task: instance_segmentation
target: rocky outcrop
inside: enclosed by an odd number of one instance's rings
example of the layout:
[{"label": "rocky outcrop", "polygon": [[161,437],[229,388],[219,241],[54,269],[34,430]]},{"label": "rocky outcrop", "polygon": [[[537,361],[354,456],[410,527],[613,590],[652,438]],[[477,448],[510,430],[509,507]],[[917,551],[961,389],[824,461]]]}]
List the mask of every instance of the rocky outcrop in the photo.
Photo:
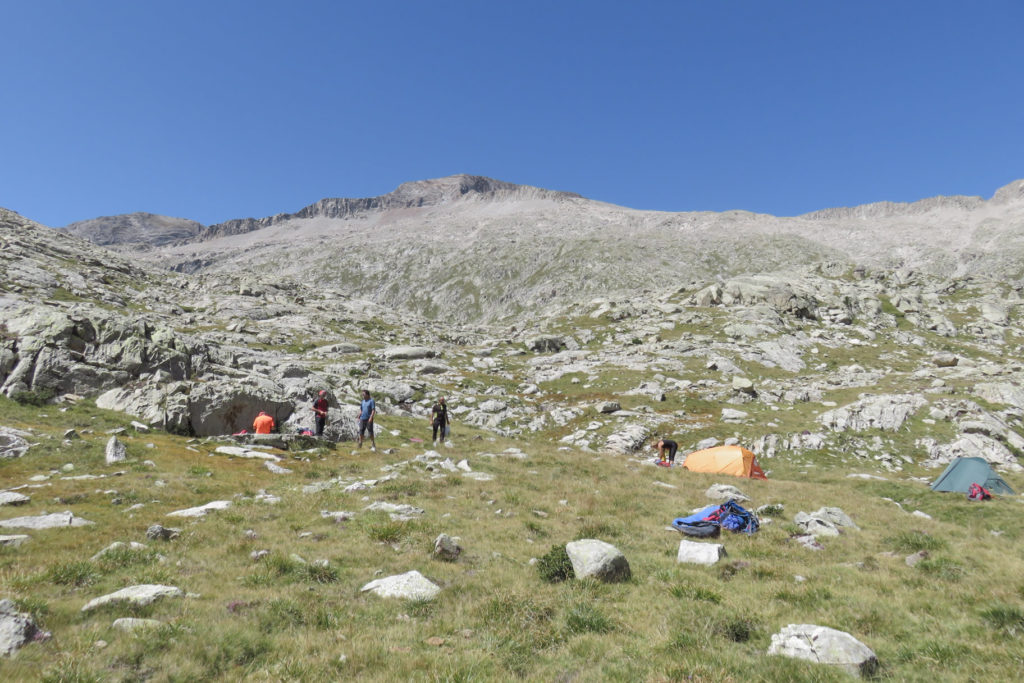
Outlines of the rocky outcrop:
[{"label": "rocky outcrop", "polygon": [[881,396],[866,396],[855,403],[826,412],[819,416],[818,421],[827,428],[836,431],[863,431],[871,429],[879,429],[889,431],[897,431],[911,415],[928,403],[921,395],[883,395]]}]

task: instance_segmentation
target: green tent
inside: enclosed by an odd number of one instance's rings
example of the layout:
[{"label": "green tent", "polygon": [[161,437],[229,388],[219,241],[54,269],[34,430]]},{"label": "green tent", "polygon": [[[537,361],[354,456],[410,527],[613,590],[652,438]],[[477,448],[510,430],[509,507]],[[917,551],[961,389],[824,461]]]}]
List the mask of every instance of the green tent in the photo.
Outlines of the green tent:
[{"label": "green tent", "polygon": [[1000,476],[992,469],[987,461],[979,457],[961,457],[952,461],[934,483],[929,487],[934,491],[967,493],[972,483],[978,483],[992,493],[1013,494],[1015,493]]}]

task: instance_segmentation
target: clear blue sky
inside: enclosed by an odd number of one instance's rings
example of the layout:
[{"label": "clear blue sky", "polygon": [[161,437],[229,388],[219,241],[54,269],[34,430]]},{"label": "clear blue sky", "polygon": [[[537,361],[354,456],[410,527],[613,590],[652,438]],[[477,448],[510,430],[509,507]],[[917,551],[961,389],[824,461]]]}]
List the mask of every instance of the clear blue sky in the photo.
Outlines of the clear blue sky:
[{"label": "clear blue sky", "polygon": [[379,195],[406,181],[466,173],[561,190],[635,208],[670,210],[749,210],[783,215],[881,200],[909,201],[939,194],[991,194],[998,187],[1024,175],[1024,1],[998,0],[970,3],[941,0],[771,1],[753,0],[579,1],[229,1],[0,0],[0,205],[53,227],[101,215],[145,211],[211,222],[293,211],[324,197]]}]

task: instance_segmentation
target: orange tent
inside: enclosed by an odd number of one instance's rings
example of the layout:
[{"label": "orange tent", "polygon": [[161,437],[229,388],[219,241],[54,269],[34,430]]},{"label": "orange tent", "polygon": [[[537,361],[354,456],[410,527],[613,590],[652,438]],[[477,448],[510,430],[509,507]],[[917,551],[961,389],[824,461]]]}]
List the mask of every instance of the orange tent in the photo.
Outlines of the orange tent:
[{"label": "orange tent", "polygon": [[702,450],[691,453],[687,456],[683,466],[691,471],[711,473],[721,473],[741,477],[761,479],[767,479],[762,469],[757,465],[755,454],[744,448],[737,446],[721,446]]}]

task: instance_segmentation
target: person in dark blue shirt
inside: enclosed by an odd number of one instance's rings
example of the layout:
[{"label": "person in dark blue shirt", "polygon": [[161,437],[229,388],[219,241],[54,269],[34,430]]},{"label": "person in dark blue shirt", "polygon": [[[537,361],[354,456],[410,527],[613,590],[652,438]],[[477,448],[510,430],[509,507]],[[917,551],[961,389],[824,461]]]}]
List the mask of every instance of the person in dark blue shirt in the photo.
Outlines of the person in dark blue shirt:
[{"label": "person in dark blue shirt", "polygon": [[376,453],[376,448],[374,432],[375,402],[371,397],[369,390],[363,390],[362,395],[362,400],[360,406],[358,445],[361,449],[364,437],[364,433],[368,431],[372,444],[371,449]]}]

